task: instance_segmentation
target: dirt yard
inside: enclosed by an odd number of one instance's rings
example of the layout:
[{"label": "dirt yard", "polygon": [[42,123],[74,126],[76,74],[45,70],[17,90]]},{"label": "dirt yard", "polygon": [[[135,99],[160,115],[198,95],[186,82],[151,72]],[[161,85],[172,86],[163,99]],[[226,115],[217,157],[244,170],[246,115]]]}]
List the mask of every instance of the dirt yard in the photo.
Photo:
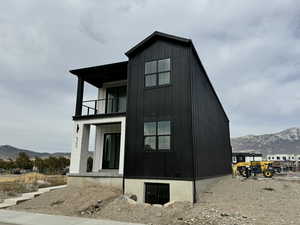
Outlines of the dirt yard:
[{"label": "dirt yard", "polygon": [[284,178],[263,179],[265,178],[249,179],[232,178],[228,176],[222,179],[203,195],[202,200],[198,203],[193,205],[189,203],[180,202],[164,206],[153,206],[146,204],[137,204],[132,200],[128,200],[121,196],[120,192],[111,188],[106,188],[98,186],[90,186],[86,188],[67,187],[67,188],[46,193],[34,199],[9,208],[15,210],[23,210],[43,213],[108,219],[133,222],[138,222],[146,224],[158,224],[165,225],[169,224],[178,225],[195,224],[216,225],[240,225],[244,224],[265,225],[277,225],[300,224],[300,181],[291,181]]},{"label": "dirt yard", "polygon": [[66,176],[58,175],[49,175],[49,176],[41,174],[35,173],[27,173],[29,174],[17,175],[4,175],[0,176],[0,204],[5,198],[17,197],[21,195],[23,193],[36,191],[38,188],[45,187],[61,185],[66,184]]}]

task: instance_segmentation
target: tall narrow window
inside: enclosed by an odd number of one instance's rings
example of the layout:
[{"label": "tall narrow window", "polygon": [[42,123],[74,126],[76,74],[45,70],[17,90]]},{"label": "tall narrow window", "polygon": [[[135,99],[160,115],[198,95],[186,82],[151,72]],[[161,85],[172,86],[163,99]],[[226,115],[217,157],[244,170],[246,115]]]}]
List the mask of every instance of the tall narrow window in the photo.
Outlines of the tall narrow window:
[{"label": "tall narrow window", "polygon": [[167,151],[171,149],[171,122],[169,121],[159,121],[157,122],[145,122],[144,125],[144,149],[147,151],[157,151],[155,150]]},{"label": "tall narrow window", "polygon": [[152,87],[157,86],[166,85],[170,84],[170,78],[171,62],[170,58],[165,59],[146,62],[145,65],[145,87]]}]

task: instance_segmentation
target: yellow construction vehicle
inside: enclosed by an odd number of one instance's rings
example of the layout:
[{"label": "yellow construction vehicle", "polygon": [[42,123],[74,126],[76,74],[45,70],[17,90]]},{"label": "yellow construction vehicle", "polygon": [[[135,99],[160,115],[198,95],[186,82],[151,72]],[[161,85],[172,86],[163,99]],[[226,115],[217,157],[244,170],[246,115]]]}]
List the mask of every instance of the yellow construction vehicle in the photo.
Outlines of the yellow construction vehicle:
[{"label": "yellow construction vehicle", "polygon": [[264,177],[271,178],[275,172],[272,166],[272,162],[270,161],[252,161],[250,162],[241,162],[237,163],[232,166],[233,170],[233,175],[240,175],[247,178],[251,176],[252,175],[256,176],[258,174],[263,173]]}]

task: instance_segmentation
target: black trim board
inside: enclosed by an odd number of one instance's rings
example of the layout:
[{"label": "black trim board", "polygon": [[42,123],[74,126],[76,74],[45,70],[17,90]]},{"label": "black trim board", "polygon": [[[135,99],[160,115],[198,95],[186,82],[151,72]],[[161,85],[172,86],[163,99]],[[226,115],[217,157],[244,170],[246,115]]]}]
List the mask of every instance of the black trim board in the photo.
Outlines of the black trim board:
[{"label": "black trim board", "polygon": [[183,181],[194,181],[194,179],[192,178],[184,178],[180,177],[176,178],[172,177],[156,177],[142,176],[138,176],[130,177],[132,176],[128,177],[124,176],[124,179],[133,179],[148,180],[168,180]]},{"label": "black trim board", "polygon": [[80,116],[73,116],[73,121],[87,120],[94,119],[110,118],[117,117],[123,117],[125,116],[126,118],[126,112],[121,112],[123,113],[119,113],[103,114],[92,115]]}]

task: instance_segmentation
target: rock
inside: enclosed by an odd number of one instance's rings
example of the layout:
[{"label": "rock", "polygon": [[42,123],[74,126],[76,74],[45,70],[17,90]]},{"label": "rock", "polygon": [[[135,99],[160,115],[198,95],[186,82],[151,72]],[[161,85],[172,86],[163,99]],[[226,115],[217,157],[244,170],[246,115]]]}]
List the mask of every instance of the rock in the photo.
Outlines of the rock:
[{"label": "rock", "polygon": [[225,213],[224,213],[219,214],[223,217],[229,216],[229,214]]},{"label": "rock", "polygon": [[121,196],[121,200],[126,200],[131,199],[135,201],[137,201],[137,196],[132,194],[126,194]]},{"label": "rock", "polygon": [[132,195],[129,196],[129,198],[135,201],[137,201],[137,196],[132,194]]},{"label": "rock", "polygon": [[152,204],[152,206],[161,208],[163,206],[160,204]]},{"label": "rock", "polygon": [[173,205],[175,202],[173,201],[169,202],[168,202],[164,204],[164,207],[168,207]]},{"label": "rock", "polygon": [[148,207],[150,207],[152,205],[148,203],[143,203],[143,206]]},{"label": "rock", "polygon": [[137,202],[132,199],[127,199],[127,202],[130,204],[137,204]]}]

